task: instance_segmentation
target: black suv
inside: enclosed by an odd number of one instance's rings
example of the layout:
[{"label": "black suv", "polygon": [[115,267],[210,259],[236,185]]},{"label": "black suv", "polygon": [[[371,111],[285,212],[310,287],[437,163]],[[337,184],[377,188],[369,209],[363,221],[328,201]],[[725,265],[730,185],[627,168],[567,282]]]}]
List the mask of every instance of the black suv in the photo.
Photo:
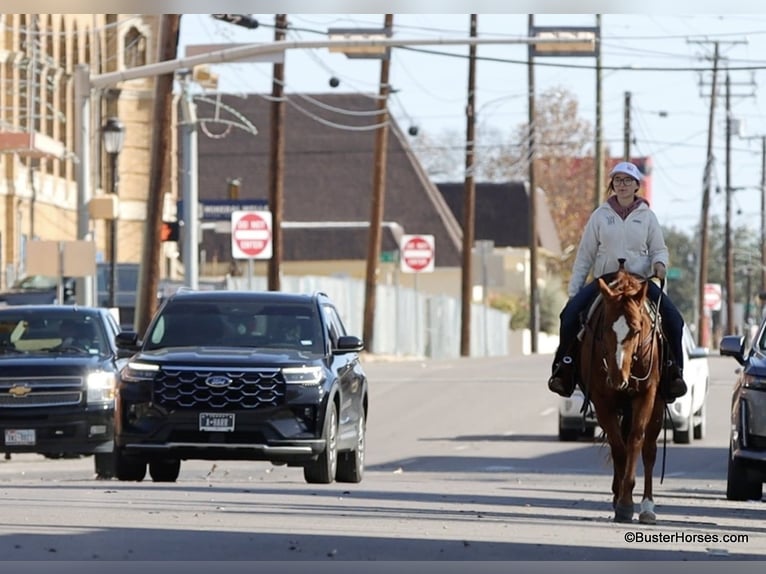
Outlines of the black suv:
[{"label": "black suv", "polygon": [[39,453],[51,458],[95,454],[96,475],[100,478],[111,478],[112,472],[114,390],[116,373],[127,360],[120,358],[114,340],[119,330],[118,323],[106,309],[56,305],[30,305],[0,308],[0,439],[6,456],[15,453]]},{"label": "black suv", "polygon": [[217,291],[181,291],[169,297],[154,316],[141,342],[136,333],[124,332],[117,336],[117,347],[137,351],[118,377],[115,416],[115,474],[119,480],[143,481],[147,466],[154,482],[174,482],[179,476],[181,459],[258,460],[303,467],[305,480],[310,483],[361,482],[363,474],[368,396],[367,380],[357,356],[363,347],[361,339],[347,334],[336,308],[325,294],[302,295],[272,292]]}]

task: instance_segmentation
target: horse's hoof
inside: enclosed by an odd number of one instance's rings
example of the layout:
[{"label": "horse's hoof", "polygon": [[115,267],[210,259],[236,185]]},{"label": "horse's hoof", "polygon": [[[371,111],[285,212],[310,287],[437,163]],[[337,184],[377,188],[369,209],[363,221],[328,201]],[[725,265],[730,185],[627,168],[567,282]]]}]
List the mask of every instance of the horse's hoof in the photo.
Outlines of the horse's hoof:
[{"label": "horse's hoof", "polygon": [[639,514],[638,519],[640,523],[645,524],[656,525],[656,516],[654,512],[648,511],[644,511]]},{"label": "horse's hoof", "polygon": [[628,505],[623,505],[618,503],[615,508],[614,522],[623,523],[628,523],[632,522],[634,510],[634,506],[632,504]]}]

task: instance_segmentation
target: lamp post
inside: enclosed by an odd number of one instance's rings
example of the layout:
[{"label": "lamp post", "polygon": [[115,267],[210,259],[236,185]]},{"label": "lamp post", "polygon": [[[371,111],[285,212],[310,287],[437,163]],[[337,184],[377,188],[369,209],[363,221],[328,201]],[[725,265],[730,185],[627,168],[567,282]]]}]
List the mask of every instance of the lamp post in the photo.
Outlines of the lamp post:
[{"label": "lamp post", "polygon": [[[110,171],[110,192],[116,200],[118,196],[118,182],[117,165],[118,157],[123,147],[125,130],[122,122],[118,118],[112,117],[107,120],[102,128],[102,137],[104,149],[109,157]],[[115,308],[115,297],[117,281],[116,267],[117,249],[117,212],[109,222],[109,253],[110,271],[108,295],[108,307]]]}]

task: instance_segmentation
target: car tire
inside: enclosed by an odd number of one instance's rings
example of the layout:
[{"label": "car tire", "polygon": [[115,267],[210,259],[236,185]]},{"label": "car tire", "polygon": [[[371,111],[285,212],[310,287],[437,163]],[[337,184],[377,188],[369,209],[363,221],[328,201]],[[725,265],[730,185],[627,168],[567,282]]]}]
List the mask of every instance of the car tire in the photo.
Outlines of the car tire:
[{"label": "car tire", "polygon": [[308,462],[304,466],[304,478],[307,483],[318,484],[328,484],[332,483],[336,474],[338,458],[337,443],[338,434],[337,409],[335,403],[331,401],[329,404],[325,419],[323,434],[325,442],[325,447],[316,460]]},{"label": "car tire", "polygon": [[132,481],[141,482],[145,477],[147,464],[143,459],[133,456],[125,455],[120,448],[115,448],[114,455],[114,466],[116,478],[121,481]]},{"label": "car tire", "polygon": [[149,473],[154,483],[155,482],[176,482],[180,473],[181,461],[178,459],[167,459],[163,460],[157,460],[149,462]]},{"label": "car tire", "polygon": [[747,471],[740,461],[733,458],[730,446],[729,451],[726,494],[727,500],[737,501],[758,500],[762,499],[762,490],[763,484],[761,480],[755,481],[749,480]]},{"label": "car tire", "polygon": [[706,402],[703,403],[699,410],[695,413],[696,421],[694,425],[693,433],[694,439],[699,440],[704,439],[706,434]]},{"label": "car tire", "polygon": [[358,423],[356,444],[353,450],[339,453],[335,478],[337,482],[354,483],[360,483],[363,479],[366,436],[366,418],[363,412]]},{"label": "car tire", "polygon": [[559,419],[558,434],[559,441],[566,442],[573,442],[578,440],[581,435],[580,429],[574,428],[569,428],[563,427],[562,422],[560,417]]},{"label": "car tire", "polygon": [[691,444],[691,437],[693,436],[694,422],[694,415],[690,412],[686,420],[685,430],[677,429],[674,428],[673,433],[673,442],[676,444]]},{"label": "car tire", "polygon": [[108,480],[114,478],[115,475],[114,454],[110,452],[108,453],[94,453],[94,468],[97,481],[98,480]]}]

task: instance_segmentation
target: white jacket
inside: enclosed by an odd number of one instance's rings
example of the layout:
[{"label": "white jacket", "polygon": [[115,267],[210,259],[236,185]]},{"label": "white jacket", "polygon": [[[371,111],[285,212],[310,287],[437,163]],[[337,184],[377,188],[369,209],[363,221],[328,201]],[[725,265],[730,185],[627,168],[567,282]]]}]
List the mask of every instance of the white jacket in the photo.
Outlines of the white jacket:
[{"label": "white jacket", "polygon": [[585,284],[591,270],[595,278],[619,269],[619,259],[625,259],[625,269],[643,277],[652,276],[654,264],[658,262],[668,265],[669,255],[661,228],[654,212],[643,202],[623,220],[606,201],[591,214],[579,244],[568,289],[568,297],[573,297]]}]

